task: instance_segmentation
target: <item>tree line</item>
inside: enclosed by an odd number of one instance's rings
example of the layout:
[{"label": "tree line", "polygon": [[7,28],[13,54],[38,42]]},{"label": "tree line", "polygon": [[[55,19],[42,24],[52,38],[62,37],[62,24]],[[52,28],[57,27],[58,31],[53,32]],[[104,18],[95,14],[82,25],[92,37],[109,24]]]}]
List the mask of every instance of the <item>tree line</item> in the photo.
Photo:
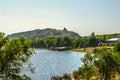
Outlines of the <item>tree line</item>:
[{"label": "tree line", "polygon": [[31,47],[36,48],[44,48],[57,47],[70,46],[72,48],[78,48],[93,47],[105,45],[108,46],[114,46],[114,44],[110,44],[106,43],[107,40],[113,38],[120,38],[120,34],[114,33],[116,34],[111,34],[99,35],[95,35],[94,31],[90,36],[81,36],[76,38],[70,37],[66,37],[68,36],[64,37],[59,36],[53,37],[39,38],[31,40],[29,40],[31,45]]},{"label": "tree line", "polygon": [[106,40],[104,36],[100,37],[102,38],[97,38],[94,33],[94,31],[90,36],[78,37],[79,38],[67,37],[59,37],[61,36],[55,37],[48,37],[44,38],[36,39],[30,41],[31,45],[31,47],[36,48],[45,48],[56,47],[71,46],[73,48],[78,48],[89,47],[93,47],[98,46],[98,43],[103,42],[107,41]]}]

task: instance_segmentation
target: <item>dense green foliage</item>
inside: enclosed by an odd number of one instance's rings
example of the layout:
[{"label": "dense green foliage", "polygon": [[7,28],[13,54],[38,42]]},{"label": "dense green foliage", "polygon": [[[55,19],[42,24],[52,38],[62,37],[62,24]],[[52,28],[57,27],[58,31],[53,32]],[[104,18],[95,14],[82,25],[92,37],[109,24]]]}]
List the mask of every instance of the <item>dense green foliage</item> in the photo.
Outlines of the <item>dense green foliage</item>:
[{"label": "dense green foliage", "polygon": [[40,29],[42,30],[38,29],[29,31],[17,33],[11,35],[12,38],[14,38],[18,37],[22,35],[29,39],[35,39],[39,38],[52,37],[59,36],[63,37],[67,36],[72,37],[79,37],[79,34],[72,31],[68,31],[65,27],[63,30],[59,30],[48,28],[46,29]]},{"label": "dense green foliage", "polygon": [[41,47],[45,48],[55,47],[59,46],[57,47],[66,46],[72,46],[72,41],[70,41],[74,38],[66,37],[46,37],[48,38],[39,39],[35,39],[35,40],[31,42],[31,47],[38,48],[43,48]]},{"label": "dense green foliage", "polygon": [[30,78],[25,75],[20,74],[21,72],[22,64],[28,60],[32,53],[33,52],[29,49],[30,47],[30,46],[28,42],[24,37],[20,37],[16,39],[11,40],[10,41],[9,36],[5,36],[5,34],[4,33],[0,33],[0,79],[3,80],[30,80]]},{"label": "dense green foliage", "polygon": [[31,41],[31,47],[38,48],[44,48],[57,47],[70,46],[72,48],[77,48],[92,47],[100,46],[104,45],[109,46],[113,46],[114,44],[105,43],[107,42],[105,41],[111,38],[119,38],[120,36],[120,34],[113,34],[99,35],[95,35],[94,31],[90,36],[77,37],[77,38],[66,36],[68,37],[60,37],[62,36],[53,37],[39,38],[32,40]]},{"label": "dense green foliage", "polygon": [[65,74],[62,76],[54,76],[50,79],[53,80],[72,80],[71,74]]},{"label": "dense green foliage", "polygon": [[31,41],[31,47],[38,48],[43,48],[41,47],[46,48],[55,47],[70,46],[72,48],[76,48],[89,47],[93,47],[98,46],[98,43],[103,42],[105,41],[100,39],[99,39],[95,37],[94,33],[92,33],[91,36],[85,37],[87,36],[83,37],[74,38],[72,37],[49,37],[40,39],[36,39]]},{"label": "dense green foliage", "polygon": [[[113,51],[110,49],[104,47],[102,48],[97,49],[95,53],[93,54],[86,54],[82,60],[84,64],[83,65],[81,68],[76,71],[73,72],[73,73],[75,80],[80,79],[80,75],[83,79],[84,78],[88,80],[91,80],[94,75],[96,78],[97,79],[110,80],[114,78],[116,74],[120,74],[120,52],[118,51]],[[116,46],[115,47],[116,49]]]},{"label": "dense green foliage", "polygon": [[114,48],[116,52],[120,52],[120,42],[117,42]]}]

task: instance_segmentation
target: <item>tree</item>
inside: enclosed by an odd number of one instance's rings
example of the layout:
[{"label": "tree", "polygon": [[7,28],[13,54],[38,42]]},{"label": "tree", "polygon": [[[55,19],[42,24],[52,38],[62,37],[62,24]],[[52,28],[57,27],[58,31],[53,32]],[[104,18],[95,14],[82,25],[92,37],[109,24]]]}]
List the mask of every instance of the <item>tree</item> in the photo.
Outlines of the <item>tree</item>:
[{"label": "tree", "polygon": [[97,40],[95,36],[95,33],[93,32],[90,37],[88,41],[89,43],[90,48],[91,47],[96,46],[98,45]]},{"label": "tree", "polygon": [[101,75],[104,80],[109,80],[114,78],[115,74],[118,74],[116,73],[120,74],[120,57],[116,52],[112,52],[112,51],[106,48],[101,48],[97,50],[95,54],[97,55],[95,55],[94,64],[96,68],[97,68],[100,75],[100,77]]},{"label": "tree", "polygon": [[64,46],[71,46],[72,45],[72,41],[71,41],[70,37],[63,37],[63,42],[64,40],[63,45]]},{"label": "tree", "polygon": [[93,38],[95,35],[95,33],[93,31],[91,35]]},{"label": "tree", "polygon": [[55,37],[55,46],[58,47],[62,46],[62,37]]},{"label": "tree", "polygon": [[103,42],[106,42],[106,35],[104,35],[103,38]]},{"label": "tree", "polygon": [[20,74],[22,66],[22,64],[26,62],[32,54],[32,51],[28,48],[30,48],[28,41],[23,37],[20,37],[16,39],[10,40],[9,36],[5,36],[5,34],[1,33],[0,34],[0,79],[5,80],[30,80],[30,78],[25,75]]},{"label": "tree", "polygon": [[114,45],[116,46],[114,47],[116,52],[120,52],[120,42],[118,42]]}]

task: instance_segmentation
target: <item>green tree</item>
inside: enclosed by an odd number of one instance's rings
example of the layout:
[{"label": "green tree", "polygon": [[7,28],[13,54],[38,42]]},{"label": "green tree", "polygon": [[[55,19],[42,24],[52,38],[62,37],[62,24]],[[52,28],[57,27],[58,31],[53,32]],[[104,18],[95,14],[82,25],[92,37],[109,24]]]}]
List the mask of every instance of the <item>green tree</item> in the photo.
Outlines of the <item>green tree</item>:
[{"label": "green tree", "polygon": [[111,50],[105,47],[103,47],[98,49],[97,49],[95,53],[94,54],[90,54],[90,53],[85,54],[84,58],[82,60],[83,64],[82,67],[81,67],[76,71],[73,72],[73,76],[75,80],[80,80],[78,79],[85,78],[87,80],[92,80],[92,78],[94,75],[96,79],[107,80],[113,80],[116,74],[120,74],[120,56],[118,52],[111,51]]},{"label": "green tree", "polygon": [[74,76],[75,80],[80,80],[78,79],[85,78],[87,80],[91,80],[93,75],[97,74],[96,73],[96,69],[94,65],[94,59],[93,54],[92,56],[89,52],[88,54],[85,54],[84,58],[81,59],[83,63],[82,67],[81,67],[76,71],[73,72],[73,78]]},{"label": "green tree", "polygon": [[101,48],[97,50],[95,54],[97,55],[95,55],[94,64],[96,68],[97,68],[100,75],[101,76],[102,76],[104,80],[110,80],[114,78],[115,74],[120,73],[120,57],[116,52],[112,52],[112,51],[106,48]]},{"label": "green tree", "polygon": [[5,80],[30,80],[30,78],[25,75],[20,74],[22,66],[23,63],[27,61],[32,54],[32,51],[28,48],[30,48],[28,41],[23,37],[20,37],[16,39],[11,40],[10,41],[9,36],[6,36],[2,33],[0,33],[0,79]]},{"label": "green tree", "polygon": [[114,50],[115,48],[115,52],[120,52],[120,42],[117,42],[115,45]]},{"label": "green tree", "polygon": [[97,40],[95,36],[94,32],[93,32],[90,37],[88,41],[90,43],[88,43],[90,47],[97,46],[98,42],[97,44]]},{"label": "green tree", "polygon": [[72,45],[72,41],[71,41],[70,37],[63,37],[63,42],[64,40],[63,44],[65,45],[62,46],[71,46]]},{"label": "green tree", "polygon": [[55,46],[58,47],[62,46],[62,37],[55,37]]}]

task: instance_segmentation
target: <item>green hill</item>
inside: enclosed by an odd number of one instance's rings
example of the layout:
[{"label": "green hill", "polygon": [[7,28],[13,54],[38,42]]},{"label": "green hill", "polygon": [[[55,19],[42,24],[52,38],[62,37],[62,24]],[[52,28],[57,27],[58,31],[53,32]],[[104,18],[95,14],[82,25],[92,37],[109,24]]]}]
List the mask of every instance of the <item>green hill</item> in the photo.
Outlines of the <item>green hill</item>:
[{"label": "green hill", "polygon": [[58,30],[50,28],[45,28],[47,29],[39,29],[28,31],[17,33],[11,34],[11,38],[15,38],[21,36],[22,35],[29,39],[34,39],[38,38],[51,37],[60,36],[64,37],[67,36],[77,38],[75,37],[80,37],[80,35],[79,34],[72,31],[68,31],[65,27],[63,30]]}]

